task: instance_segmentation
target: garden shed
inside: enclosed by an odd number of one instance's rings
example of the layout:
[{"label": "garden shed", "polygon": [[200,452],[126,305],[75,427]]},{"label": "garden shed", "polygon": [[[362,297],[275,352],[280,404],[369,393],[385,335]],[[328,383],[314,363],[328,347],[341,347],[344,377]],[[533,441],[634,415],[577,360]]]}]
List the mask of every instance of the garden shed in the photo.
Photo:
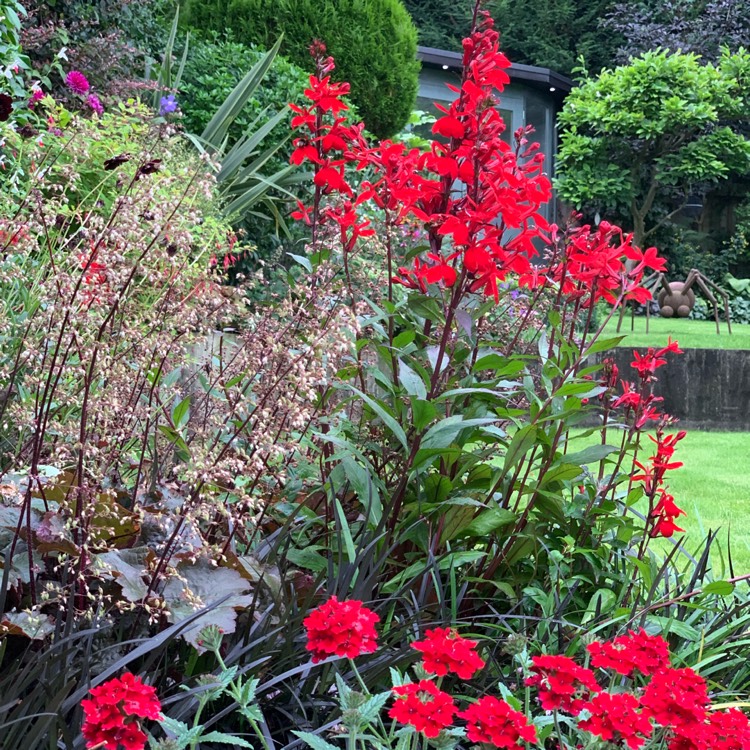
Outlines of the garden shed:
[{"label": "garden shed", "polygon": [[[566,95],[574,85],[570,79],[548,68],[513,63],[508,71],[511,80],[502,93],[500,110],[507,125],[505,136],[509,143],[513,133],[521,125],[533,124],[535,129],[534,137],[540,144],[550,169],[554,167],[554,156],[557,149],[556,120]],[[446,84],[460,85],[462,62],[462,53],[429,47],[418,46],[418,56],[422,64],[416,109],[435,113],[434,103],[448,104],[457,96]],[[553,205],[544,207],[547,214],[553,211]]]}]

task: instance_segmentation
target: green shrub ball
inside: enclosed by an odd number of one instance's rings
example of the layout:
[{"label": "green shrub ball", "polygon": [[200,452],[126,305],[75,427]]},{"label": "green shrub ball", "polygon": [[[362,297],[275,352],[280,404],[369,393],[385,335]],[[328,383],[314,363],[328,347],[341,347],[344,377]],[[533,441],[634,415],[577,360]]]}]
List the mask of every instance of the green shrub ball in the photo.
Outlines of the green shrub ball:
[{"label": "green shrub ball", "polygon": [[188,0],[185,7],[187,23],[200,32],[230,30],[235,40],[269,49],[283,33],[282,55],[310,72],[314,65],[308,49],[314,39],[321,39],[336,62],[335,79],[351,83],[351,98],[368,130],[379,138],[391,137],[404,127],[413,108],[417,94],[419,66],[416,56],[417,31],[401,0]]}]

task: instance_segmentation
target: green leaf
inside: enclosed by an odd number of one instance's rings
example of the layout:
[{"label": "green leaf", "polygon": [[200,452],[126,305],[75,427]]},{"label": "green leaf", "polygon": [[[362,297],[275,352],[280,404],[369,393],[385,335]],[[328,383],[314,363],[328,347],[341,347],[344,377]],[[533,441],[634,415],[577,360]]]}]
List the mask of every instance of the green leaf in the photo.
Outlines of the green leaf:
[{"label": "green leaf", "polygon": [[253,750],[254,746],[246,740],[235,735],[232,735],[217,731],[213,731],[207,734],[203,734],[199,737],[201,742],[215,742],[215,743],[231,745],[235,747],[248,748]]},{"label": "green leaf", "polygon": [[363,506],[369,509],[369,519],[370,523],[377,525],[382,517],[382,504],[378,488],[373,479],[371,467],[366,468],[361,465],[350,456],[346,456],[340,461],[346,477]]},{"label": "green leaf", "polygon": [[479,426],[483,426],[497,422],[496,418],[490,417],[471,419],[464,419],[462,414],[458,414],[445,418],[431,427],[425,435],[422,441],[420,448],[423,450],[446,448],[451,445],[462,430],[472,427]]},{"label": "green leaf", "polygon": [[408,451],[408,444],[405,432],[401,426],[383,404],[356,388],[347,384],[344,386],[359,395],[362,399],[379,417],[401,444],[404,449]]},{"label": "green leaf", "polygon": [[172,416],[172,422],[175,427],[179,429],[181,427],[189,421],[189,410],[191,397],[187,396],[173,409]]},{"label": "green leaf", "polygon": [[504,462],[503,473],[507,473],[517,464],[536,442],[537,436],[537,427],[534,425],[526,425],[517,431],[513,437],[507,451]]},{"label": "green leaf", "polygon": [[435,406],[430,402],[420,399],[411,399],[412,413],[412,422],[415,430],[420,431],[436,418],[437,414]]},{"label": "green leaf", "polygon": [[714,581],[704,586],[702,589],[702,594],[714,594],[720,596],[730,596],[733,592],[735,588],[734,584],[728,581],[721,580],[719,581]]},{"label": "green leaf", "polygon": [[340,750],[340,749],[324,740],[320,737],[311,733],[302,731],[295,731],[291,732],[314,750]]},{"label": "green leaf", "polygon": [[616,348],[626,336],[624,335],[603,339],[598,339],[586,348],[586,354],[588,355]]},{"label": "green leaf", "polygon": [[422,399],[426,399],[427,393],[425,384],[421,376],[410,367],[404,363],[402,359],[398,359],[398,375],[400,383],[409,395]]},{"label": "green leaf", "polygon": [[619,448],[609,445],[595,445],[574,453],[565,454],[565,462],[569,464],[576,464],[580,466],[586,465],[597,462],[605,458],[611,454],[619,451]]},{"label": "green leaf", "polygon": [[287,560],[298,567],[318,573],[327,570],[328,566],[328,562],[326,558],[320,554],[317,549],[324,549],[316,545],[316,549],[308,547],[301,549],[289,549],[286,553]]},{"label": "green leaf", "polygon": [[581,475],[582,471],[580,465],[569,463],[563,463],[556,466],[552,466],[543,476],[539,486],[544,487],[556,482],[562,482],[575,479]]},{"label": "green leaf", "polygon": [[311,274],[313,270],[312,265],[310,261],[307,257],[291,253],[286,253],[293,259],[301,266]]}]

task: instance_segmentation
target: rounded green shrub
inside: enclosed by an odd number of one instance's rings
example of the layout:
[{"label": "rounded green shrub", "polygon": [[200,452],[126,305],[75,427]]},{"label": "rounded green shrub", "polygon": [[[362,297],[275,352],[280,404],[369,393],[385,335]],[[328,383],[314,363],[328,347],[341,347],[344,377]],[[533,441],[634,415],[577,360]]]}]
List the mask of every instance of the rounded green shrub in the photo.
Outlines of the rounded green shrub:
[{"label": "rounded green shrub", "polygon": [[336,78],[351,83],[351,97],[368,129],[378,137],[391,137],[405,125],[413,107],[417,91],[419,64],[416,58],[417,32],[401,0],[188,0],[184,10],[187,23],[198,30],[230,30],[237,40],[269,49],[283,33],[282,55],[309,71],[313,67],[309,47],[314,38],[322,40],[337,63]]}]

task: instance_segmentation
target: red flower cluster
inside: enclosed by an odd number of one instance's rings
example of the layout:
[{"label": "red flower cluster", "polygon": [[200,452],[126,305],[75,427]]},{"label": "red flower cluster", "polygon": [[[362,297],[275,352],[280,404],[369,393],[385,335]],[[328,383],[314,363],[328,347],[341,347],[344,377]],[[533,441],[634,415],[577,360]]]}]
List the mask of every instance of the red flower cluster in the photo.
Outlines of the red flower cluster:
[{"label": "red flower cluster", "polygon": [[647,352],[642,355],[636,351],[632,352],[635,358],[631,366],[637,370],[639,376],[642,381],[649,382],[655,379],[655,371],[668,362],[663,356],[669,352],[680,354],[683,352],[679,348],[678,342],[672,341],[670,336],[667,346],[660,349],[648,348]]},{"label": "red flower cluster", "polygon": [[423,653],[423,664],[426,671],[441,676],[446,676],[449,672],[456,674],[462,679],[470,679],[475,672],[483,668],[485,663],[475,651],[478,642],[459,636],[453,628],[436,628],[427,631],[424,640],[413,642],[411,647]]},{"label": "red flower cluster", "polygon": [[[293,163],[310,162],[314,169],[315,200],[312,206],[299,205],[293,216],[313,226],[313,241],[317,226],[333,221],[339,225],[343,250],[351,252],[357,239],[373,234],[367,219],[358,220],[357,209],[371,199],[393,224],[415,219],[426,227],[430,252],[399,268],[392,281],[426,293],[430,285],[454,286],[460,282],[460,292],[474,292],[498,298],[498,284],[512,273],[523,286],[534,287],[552,282],[587,305],[602,297],[612,302],[629,298],[643,301],[651,296],[641,285],[645,269],[662,270],[665,264],[652,247],[643,252],[632,245],[632,237],[604,221],[595,229],[585,226],[570,232],[569,251],[545,268],[532,264],[538,246],[558,243],[557,228],[548,224],[539,210],[551,197],[551,184],[543,169],[544,157],[538,152],[539,144],[529,142],[530,126],[515,131],[513,148],[502,138],[505,128],[495,95],[508,81],[509,60],[499,51],[499,36],[489,15],[483,11],[477,27],[464,43],[462,84],[449,108],[436,105],[442,113],[432,128],[437,138],[426,153],[387,140],[372,146],[362,137],[362,126],[347,125],[342,97],[349,92],[348,84],[331,82],[329,74],[335,66],[319,42],[311,51],[317,60],[318,75],[310,78],[307,107],[294,106],[293,126],[307,132],[294,141]],[[369,167],[376,177],[363,183],[358,195],[346,176],[346,166]],[[334,199],[321,208],[321,195]],[[627,269],[626,261],[636,262],[632,269]]]},{"label": "red flower cluster", "polygon": [[350,658],[354,658],[364,653],[374,652],[377,647],[377,634],[374,626],[379,620],[378,615],[362,605],[362,601],[352,600],[339,602],[336,596],[332,596],[329,600],[312,611],[303,622],[307,632],[307,648],[312,654],[312,661],[316,663],[334,655]]},{"label": "red flower cluster", "polygon": [[576,714],[580,712],[589,696],[600,691],[593,672],[576,664],[573,659],[560,655],[541,655],[532,657],[532,676],[526,679],[526,684],[530,686],[538,686],[540,703],[545,710],[561,710]]},{"label": "red flower cluster", "polygon": [[628,411],[632,410],[634,417],[634,425],[636,429],[642,429],[648,421],[659,420],[665,416],[655,406],[664,399],[652,395],[650,384],[655,380],[654,372],[668,361],[664,357],[668,352],[677,353],[682,353],[677,343],[670,338],[666,347],[659,349],[649,348],[643,356],[634,350],[634,360],[630,365],[637,371],[640,382],[640,388],[636,388],[634,384],[622,381],[623,394],[612,403],[613,408],[623,407]]},{"label": "red flower cluster", "polygon": [[[353,159],[353,151],[361,149],[363,125],[348,126],[344,113],[349,107],[340,99],[349,93],[349,83],[333,83],[329,74],[335,69],[333,58],[325,56],[326,48],[321,42],[314,42],[310,50],[316,62],[318,74],[309,77],[310,86],[304,93],[310,104],[304,108],[290,103],[291,109],[296,113],[291,126],[308,132],[293,141],[294,149],[290,159],[293,164],[312,163],[314,172],[313,183],[316,189],[314,204],[308,207],[298,200],[298,210],[292,213],[292,217],[314,227],[333,222],[338,225],[342,246],[346,251],[352,250],[358,238],[372,236],[374,232],[367,219],[359,220],[356,209],[373,196],[368,189],[357,196],[346,178],[346,167]],[[339,203],[321,208],[320,203],[321,195],[337,197]]]},{"label": "red flower cluster", "polygon": [[623,742],[632,750],[640,748],[653,731],[648,715],[641,710],[639,699],[634,695],[627,693],[615,693],[602,692],[595,696],[585,707],[591,717],[579,721],[578,726],[586,730],[608,742],[612,742],[620,746]]},{"label": "red flower cluster", "polygon": [[491,744],[498,748],[510,750],[521,746],[525,743],[537,742],[536,730],[523,713],[515,710],[506,702],[493,697],[488,696],[481,699],[462,712],[457,715],[467,720],[467,738],[473,742]]},{"label": "red flower cluster", "polygon": [[656,445],[656,454],[650,457],[648,465],[635,461],[636,466],[644,473],[634,476],[634,480],[643,482],[644,490],[652,503],[652,507],[649,517],[653,525],[650,532],[652,536],[670,537],[676,532],[685,531],[676,525],[675,519],[681,515],[685,515],[684,511],[675,504],[673,496],[667,493],[664,484],[666,472],[679,468],[684,464],[673,459],[677,443],[686,436],[686,431],[680,431],[673,435],[664,435],[664,425],[660,424],[656,432],[656,436],[648,436]]},{"label": "red flower cluster", "polygon": [[681,730],[704,722],[709,701],[706,684],[704,680],[690,668],[675,669],[669,668],[654,675],[644,692],[641,702],[649,716],[653,718],[657,724],[677,730]]},{"label": "red flower cluster", "polygon": [[[643,252],[632,244],[632,235],[624,235],[620,228],[603,220],[594,230],[587,225],[572,232],[565,256],[548,270],[550,277],[560,284],[566,294],[585,298],[586,307],[601,298],[613,304],[622,300],[634,300],[643,303],[651,299],[651,292],[640,285],[645,270],[663,271],[665,267],[665,260],[657,255],[656,248],[650,248]],[[636,261],[635,267],[628,271],[624,260]]]},{"label": "red flower cluster", "polygon": [[139,719],[159,720],[161,707],[154,688],[143,683],[140,678],[129,673],[124,673],[121,678],[112,679],[90,691],[91,698],[82,700],[85,720],[82,729],[87,748],[101,747],[107,750],[118,750],[121,746],[127,750],[143,750],[147,737],[140,727]]},{"label": "red flower cluster", "polygon": [[393,688],[393,692],[398,696],[389,712],[389,716],[400,723],[409,724],[429,738],[436,738],[442,730],[450,726],[457,709],[452,697],[447,693],[442,691],[432,682],[428,680],[422,680],[417,683],[412,683]]},{"label": "red flower cluster", "polygon": [[644,629],[637,631],[629,631],[628,635],[618,637],[611,641],[605,642],[598,641],[589,645],[587,649],[591,655],[591,664],[596,668],[611,669],[618,673],[627,677],[631,677],[635,671],[650,676],[670,667],[669,646],[662,637],[649,635]]}]

